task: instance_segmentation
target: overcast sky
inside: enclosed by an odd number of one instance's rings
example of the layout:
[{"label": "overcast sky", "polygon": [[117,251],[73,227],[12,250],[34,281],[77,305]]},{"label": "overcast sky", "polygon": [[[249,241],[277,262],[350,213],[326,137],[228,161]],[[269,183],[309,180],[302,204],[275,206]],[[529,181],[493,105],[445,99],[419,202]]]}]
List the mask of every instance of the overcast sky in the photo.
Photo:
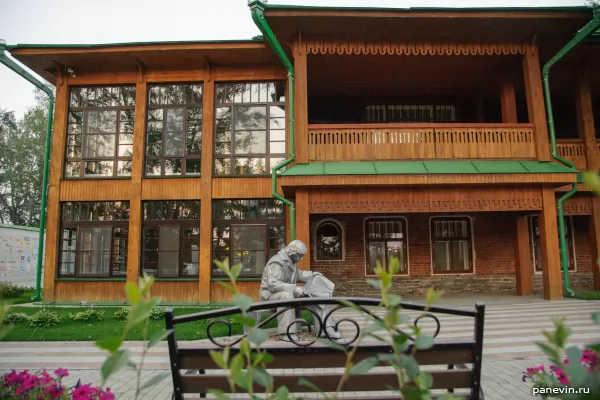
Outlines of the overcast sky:
[{"label": "overcast sky", "polygon": [[[119,43],[124,42],[152,41],[248,39],[260,33],[251,19],[246,0],[7,0],[0,0],[0,38],[11,44]],[[490,7],[582,6],[586,0],[290,0],[270,0],[271,4],[284,4],[318,6],[379,7]],[[28,107],[34,104],[33,86],[0,64],[0,108],[15,111],[17,118],[21,118]]]}]

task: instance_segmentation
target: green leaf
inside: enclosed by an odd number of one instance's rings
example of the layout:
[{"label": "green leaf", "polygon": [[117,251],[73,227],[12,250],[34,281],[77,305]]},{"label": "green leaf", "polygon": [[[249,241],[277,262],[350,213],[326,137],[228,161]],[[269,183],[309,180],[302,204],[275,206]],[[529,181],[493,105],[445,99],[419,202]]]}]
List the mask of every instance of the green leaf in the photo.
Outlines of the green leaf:
[{"label": "green leaf", "polygon": [[417,383],[421,389],[427,390],[431,389],[431,388],[433,384],[433,378],[430,372],[426,371],[422,371],[419,375],[416,380]]},{"label": "green leaf", "polygon": [[240,352],[244,357],[245,358],[250,358],[251,352],[251,347],[248,340],[245,337],[240,343]]},{"label": "green leaf", "polygon": [[241,324],[244,326],[250,327],[254,327],[256,324],[256,320],[253,318],[249,317],[239,314],[232,316],[231,318],[233,321]]},{"label": "green leaf", "polygon": [[365,359],[364,359],[357,363],[358,364],[353,365],[349,372],[349,376],[363,374],[369,371],[375,367],[379,364],[379,359],[376,357],[370,357]]},{"label": "green leaf", "polygon": [[289,391],[286,386],[282,386],[275,392],[273,396],[269,397],[269,400],[288,400],[289,396]]},{"label": "green leaf", "polygon": [[210,356],[217,366],[222,369],[227,369],[226,363],[221,352],[220,351],[210,350],[209,353]]},{"label": "green leaf", "polygon": [[174,329],[169,329],[171,330],[160,331],[155,334],[149,341],[147,346],[148,350],[161,341],[165,339],[173,332],[174,332]]},{"label": "green leaf", "polygon": [[402,301],[402,297],[397,295],[388,295],[387,298],[389,306],[395,308],[399,307]]},{"label": "green leaf", "polygon": [[401,346],[407,343],[410,338],[409,335],[402,331],[398,331],[400,332],[396,332],[392,335],[392,339],[395,345]]},{"label": "green leaf", "polygon": [[556,364],[560,364],[558,351],[553,347],[545,343],[541,342],[535,342],[535,343],[550,359],[552,361]]},{"label": "green leaf", "polygon": [[128,330],[132,327],[142,322],[147,319],[150,315],[153,308],[159,304],[161,299],[160,297],[154,297],[147,301],[139,301],[136,305],[132,307],[128,315],[128,321],[127,319],[126,329]]},{"label": "green leaf", "polygon": [[600,325],[600,312],[597,312],[592,314],[592,320],[596,325]]},{"label": "green leaf", "polygon": [[315,341],[317,343],[322,344],[333,349],[335,349],[343,352],[346,354],[348,349],[344,346],[338,343],[332,341],[328,339],[320,338],[316,338]]},{"label": "green leaf", "polygon": [[129,304],[134,305],[138,303],[141,296],[140,288],[133,282],[129,281],[127,281],[125,289],[126,293]]},{"label": "green leaf", "polygon": [[228,291],[233,294],[237,294],[236,293],[235,289],[231,286],[221,281],[218,281],[218,284],[222,287],[226,289]]},{"label": "green leaf", "polygon": [[367,336],[375,332],[383,330],[387,330],[387,326],[382,322],[375,320],[372,324],[368,325],[361,330],[361,334],[366,337]]},{"label": "green leaf", "polygon": [[570,362],[564,366],[565,371],[570,381],[570,386],[578,387],[582,384],[585,379],[587,372],[586,368],[580,361],[582,353],[581,349],[575,346],[570,346],[566,351],[566,355]]},{"label": "green leaf", "polygon": [[14,327],[13,325],[2,325],[4,326],[0,326],[0,340],[7,336]]},{"label": "green leaf", "polygon": [[250,297],[243,294],[236,294],[232,299],[233,303],[237,306],[243,311],[246,311],[252,305],[253,301]]},{"label": "green leaf", "polygon": [[555,334],[554,333],[555,343],[559,348],[564,348],[567,340],[571,333],[571,329],[564,324],[564,318],[557,319]]},{"label": "green leaf", "polygon": [[413,380],[418,376],[419,372],[419,365],[413,356],[402,355],[402,365],[405,369],[410,379]]},{"label": "green leaf", "polygon": [[263,364],[267,364],[273,362],[276,358],[271,354],[265,351],[262,352],[258,353],[252,353],[251,355],[251,359],[255,365]]},{"label": "green leaf", "polygon": [[399,390],[402,394],[402,398],[405,399],[420,399],[421,397],[422,390],[416,387],[412,386],[407,386],[409,387],[404,387]]},{"label": "green leaf", "polygon": [[431,348],[433,345],[434,338],[432,336],[426,335],[419,335],[416,340],[415,345],[419,350],[423,350]]},{"label": "green leaf", "polygon": [[397,274],[400,270],[400,261],[398,257],[391,257],[388,264],[389,266],[389,272],[392,276],[393,275]]},{"label": "green leaf", "polygon": [[350,301],[342,299],[339,299],[339,303],[362,313],[362,311],[360,307],[354,303]]},{"label": "green leaf", "polygon": [[600,195],[600,176],[595,172],[591,172],[587,171],[589,172],[583,172],[582,174],[583,182],[591,187],[593,191],[595,191],[597,195]]},{"label": "green leaf", "polygon": [[317,387],[317,386],[307,379],[305,378],[300,378],[298,382],[299,384],[299,385],[308,387],[312,389],[314,391],[323,394],[323,391]]},{"label": "green leaf", "polygon": [[252,369],[252,373],[253,381],[265,388],[271,388],[273,385],[273,377],[266,372],[263,368],[258,367]]},{"label": "green leaf", "polygon": [[134,370],[137,370],[137,366],[132,360],[128,360],[130,361],[127,361],[126,366]]},{"label": "green leaf", "polygon": [[377,358],[381,361],[386,362],[396,362],[397,360],[396,355],[392,353],[393,354],[380,353],[382,354],[377,354]]},{"label": "green leaf", "polygon": [[126,349],[119,349],[116,353],[111,355],[107,357],[101,368],[101,377],[105,383],[108,379],[108,378],[119,371],[128,364],[131,356],[131,352]]},{"label": "green leaf", "polygon": [[230,399],[223,391],[215,389],[208,389],[208,391],[209,393],[214,395],[218,400],[230,400]]},{"label": "green leaf", "polygon": [[113,354],[118,350],[122,343],[123,342],[122,337],[120,337],[114,336],[116,337],[111,337],[106,339],[95,341],[96,347],[97,347],[101,349],[106,350]]},{"label": "green leaf", "polygon": [[379,280],[369,279],[368,278],[367,283],[377,289],[381,289],[382,285],[382,282]]},{"label": "green leaf", "polygon": [[233,266],[232,266],[230,270],[231,275],[234,281],[238,278],[242,270],[242,264],[237,264]]},{"label": "green leaf", "polygon": [[234,375],[233,374],[238,372],[241,371],[244,366],[244,361],[243,356],[241,353],[237,353],[232,359],[229,368],[231,371],[232,376]]},{"label": "green leaf", "polygon": [[232,371],[231,375],[235,383],[242,388],[246,390],[250,387],[251,381],[251,376],[249,372],[250,371],[236,371],[234,374]]},{"label": "green leaf", "polygon": [[391,275],[384,271],[380,274],[381,284],[381,286],[385,289],[389,288],[391,284]]},{"label": "green leaf", "polygon": [[167,372],[160,372],[153,375],[140,387],[140,391],[141,391],[154,385],[155,385],[170,375],[170,372],[166,371]]},{"label": "green leaf", "polygon": [[229,269],[229,259],[227,258],[222,262],[218,260],[214,260],[213,262],[218,268],[220,270],[226,274],[229,274],[230,270]]},{"label": "green leaf", "polygon": [[432,288],[428,288],[426,295],[426,304],[428,307],[435,303],[444,293],[444,291],[436,291],[436,290]]},{"label": "green leaf", "polygon": [[264,343],[268,340],[269,335],[268,335],[267,331],[259,328],[255,328],[249,332],[247,337],[249,341],[258,345],[260,345]]}]

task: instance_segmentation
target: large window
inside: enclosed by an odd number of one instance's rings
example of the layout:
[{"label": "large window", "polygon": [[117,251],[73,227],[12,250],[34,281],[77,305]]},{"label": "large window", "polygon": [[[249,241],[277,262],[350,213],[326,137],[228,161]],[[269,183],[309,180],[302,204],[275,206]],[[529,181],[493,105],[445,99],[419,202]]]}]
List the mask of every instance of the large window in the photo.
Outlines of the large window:
[{"label": "large window", "polygon": [[60,257],[58,272],[58,277],[127,277],[127,255],[129,212],[129,202],[72,202],[62,203],[61,222]]},{"label": "large window", "polygon": [[202,111],[203,93],[203,86],[199,84],[172,84],[168,85],[153,85],[149,87],[145,176],[199,175],[201,162]]},{"label": "large window", "polygon": [[387,268],[392,257],[398,258],[400,262],[400,269],[399,273],[407,274],[407,239],[406,224],[404,218],[395,218],[388,217],[384,218],[370,218],[365,221],[365,231],[367,262],[367,275],[374,275],[378,262],[382,267]]},{"label": "large window", "polygon": [[136,90],[135,86],[123,86],[119,87],[99,87],[71,88],[66,148],[65,177],[103,178],[107,177],[130,176],[132,168],[134,117]]},{"label": "large window", "polygon": [[[223,260],[228,258],[231,265],[242,264],[242,277],[260,277],[268,260],[285,246],[285,215],[283,203],[273,199],[254,199],[250,200],[213,200],[213,259]],[[213,265],[213,276],[223,276],[222,272]]]},{"label": "large window", "polygon": [[[543,269],[539,225],[539,219],[537,216],[529,217],[530,240],[532,251],[532,257],[534,264],[535,272],[542,272]],[[573,220],[571,216],[564,216],[565,226],[565,231],[567,243],[568,255],[568,271],[575,271],[575,264],[573,255],[574,251],[573,229]]]},{"label": "large window", "polygon": [[216,84],[215,162],[214,171],[215,175],[252,175],[269,174],[274,167],[285,159],[286,148],[285,137],[286,132],[285,107],[285,84],[278,82],[268,83],[238,83]]},{"label": "large window", "polygon": [[150,275],[173,278],[182,277],[197,277],[199,273],[200,201],[147,201],[143,202],[143,249],[142,270]]},{"label": "large window", "polygon": [[318,260],[330,261],[343,260],[343,235],[341,226],[336,221],[328,220],[323,220],[317,226],[315,232],[315,259]]},{"label": "large window", "polygon": [[472,248],[471,223],[469,218],[459,217],[440,217],[431,219],[431,234],[433,258],[433,274],[438,273],[442,274],[451,273],[465,273],[473,271],[472,264]]}]

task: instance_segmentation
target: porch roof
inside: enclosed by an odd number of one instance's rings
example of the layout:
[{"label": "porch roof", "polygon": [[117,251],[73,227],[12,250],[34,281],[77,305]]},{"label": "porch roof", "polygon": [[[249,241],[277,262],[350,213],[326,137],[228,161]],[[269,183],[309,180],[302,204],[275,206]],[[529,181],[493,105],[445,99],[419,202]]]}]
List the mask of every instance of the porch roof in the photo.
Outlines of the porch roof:
[{"label": "porch roof", "polygon": [[504,161],[494,161],[486,160],[482,161],[464,160],[450,160],[446,161],[386,161],[364,162],[338,162],[316,163],[295,165],[283,172],[280,176],[313,176],[336,175],[404,175],[455,174],[537,174],[578,173],[575,169],[548,162],[508,160]]}]

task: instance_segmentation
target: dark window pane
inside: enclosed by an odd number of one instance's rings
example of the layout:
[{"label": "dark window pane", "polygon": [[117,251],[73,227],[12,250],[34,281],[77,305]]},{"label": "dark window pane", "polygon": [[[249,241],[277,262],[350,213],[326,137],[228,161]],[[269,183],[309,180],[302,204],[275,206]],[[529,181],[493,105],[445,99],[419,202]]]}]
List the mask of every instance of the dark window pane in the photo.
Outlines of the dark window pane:
[{"label": "dark window pane", "polygon": [[115,153],[116,135],[108,135],[84,135],[84,158],[115,158]]},{"label": "dark window pane", "polygon": [[71,276],[75,274],[75,266],[76,254],[77,246],[76,229],[62,229],[61,246],[60,263],[59,272],[59,276]]},{"label": "dark window pane", "polygon": [[127,276],[127,257],[128,235],[128,230],[125,228],[114,228],[113,246],[112,265],[111,275],[116,276]]},{"label": "dark window pane", "polygon": [[235,118],[235,129],[248,130],[258,130],[262,129],[263,130],[267,128],[266,119],[266,107],[246,106],[236,106],[234,118]]},{"label": "dark window pane", "polygon": [[266,141],[267,135],[266,131],[236,131],[234,140],[235,144],[235,154],[266,154]]},{"label": "dark window pane", "polygon": [[160,160],[152,159],[147,159],[146,162],[145,174],[149,176],[152,175],[160,175],[161,173],[161,164]]},{"label": "dark window pane", "polygon": [[186,174],[200,174],[201,170],[201,160],[197,159],[187,159],[186,162]]},{"label": "dark window pane", "polygon": [[335,222],[324,222],[318,226],[316,233],[317,255],[317,260],[342,260],[342,242],[341,229]]},{"label": "dark window pane", "polygon": [[79,275],[108,275],[110,266],[110,253],[112,242],[112,229],[109,227],[81,227],[81,249],[78,253],[78,271]]},{"label": "dark window pane", "polygon": [[172,276],[178,276],[179,268],[179,256],[180,234],[179,226],[161,226],[159,229],[159,246],[158,269],[158,275],[167,277]]},{"label": "dark window pane", "polygon": [[433,266],[434,272],[444,273],[461,272],[467,272],[471,270],[471,254],[469,220],[465,218],[454,219],[446,218],[437,218],[432,220],[431,224],[431,228],[433,244]]},{"label": "dark window pane", "polygon": [[116,133],[117,129],[117,110],[111,110],[109,111],[88,111],[88,120],[87,133]]},{"label": "dark window pane", "polygon": [[165,162],[165,175],[181,175],[182,169],[182,160],[180,159],[166,159]]},{"label": "dark window pane", "polygon": [[183,232],[183,242],[182,265],[181,275],[196,276],[199,274],[199,246],[200,230],[198,226],[197,228],[185,228]]},{"label": "dark window pane", "polygon": [[375,268],[378,266],[385,267],[385,242],[368,242],[368,273],[372,276],[375,272]]},{"label": "dark window pane", "polygon": [[86,161],[84,167],[84,176],[113,176],[114,161]]},{"label": "dark window pane", "polygon": [[232,225],[232,260],[231,265],[242,264],[242,273],[249,274],[261,275],[267,260],[267,248],[266,231],[265,226],[239,225]]}]

